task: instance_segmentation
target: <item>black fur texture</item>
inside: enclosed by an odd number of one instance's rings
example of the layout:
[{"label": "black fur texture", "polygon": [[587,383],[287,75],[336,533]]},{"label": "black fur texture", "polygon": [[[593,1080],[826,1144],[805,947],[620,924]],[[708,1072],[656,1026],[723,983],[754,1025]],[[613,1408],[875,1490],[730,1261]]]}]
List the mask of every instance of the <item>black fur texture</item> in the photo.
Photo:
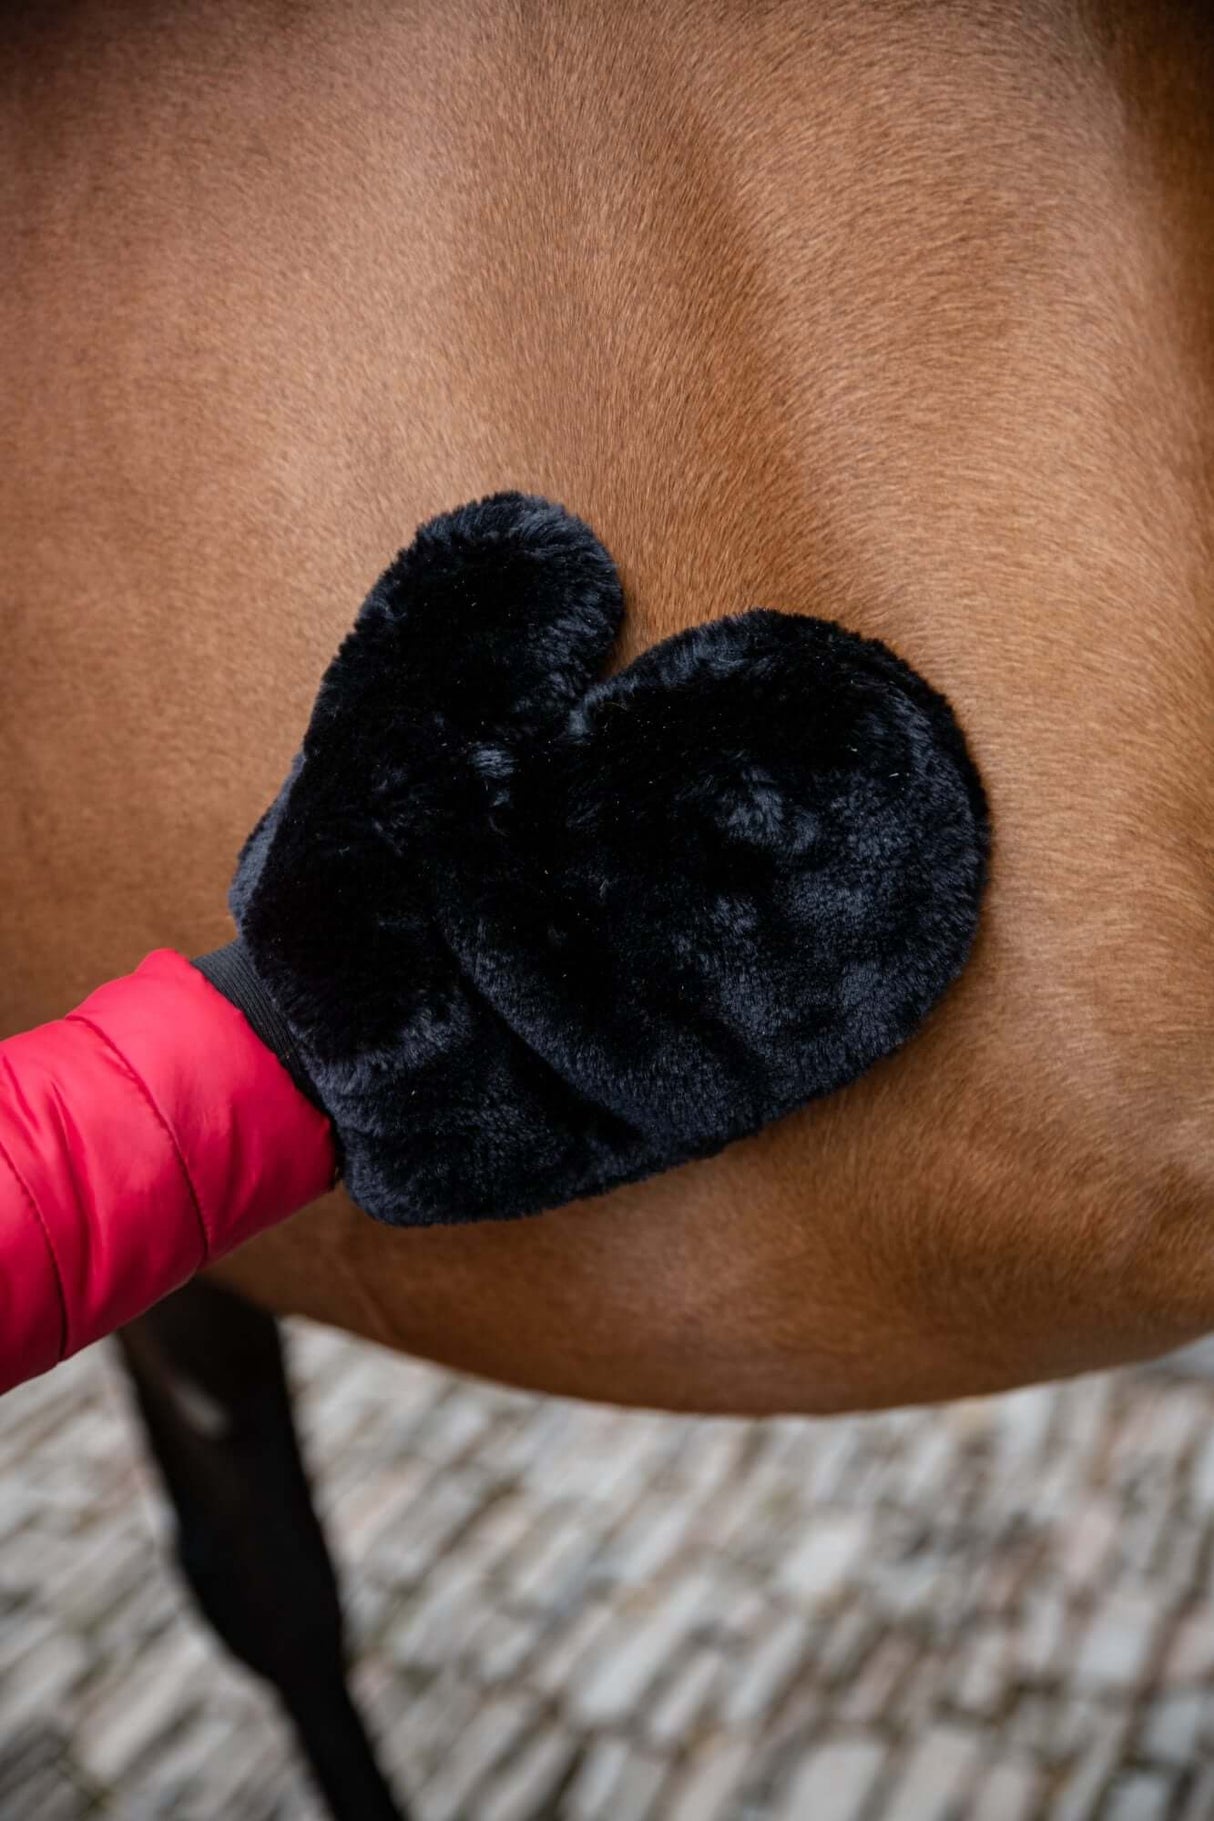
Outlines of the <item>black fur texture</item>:
[{"label": "black fur texture", "polygon": [[541,498],[503,493],[432,520],[378,582],[324,679],[300,758],[242,854],[231,901],[247,954],[286,1019],[338,1134],[348,1191],[375,1218],[404,1226],[532,1214],[704,1155],[851,1080],[906,1041],[964,964],[973,940],[986,869],[988,826],[982,786],[948,704],[890,650],[825,621],[758,610],[695,627],[647,651],[623,673],[598,681],[623,615],[621,589],[612,561],[583,522]]}]

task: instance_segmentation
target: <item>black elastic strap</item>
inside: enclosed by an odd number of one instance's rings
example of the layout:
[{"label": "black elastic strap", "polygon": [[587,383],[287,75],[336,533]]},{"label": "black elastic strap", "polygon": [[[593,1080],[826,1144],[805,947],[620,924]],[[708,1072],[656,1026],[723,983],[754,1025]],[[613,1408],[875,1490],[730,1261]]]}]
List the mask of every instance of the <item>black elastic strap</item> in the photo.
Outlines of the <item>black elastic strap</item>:
[{"label": "black elastic strap", "polygon": [[240,940],[235,940],[221,948],[194,960],[193,964],[223,996],[239,1009],[261,1042],[275,1054],[301,1092],[321,1110],[325,1111],[297,1048],[293,1035],[257,975]]}]

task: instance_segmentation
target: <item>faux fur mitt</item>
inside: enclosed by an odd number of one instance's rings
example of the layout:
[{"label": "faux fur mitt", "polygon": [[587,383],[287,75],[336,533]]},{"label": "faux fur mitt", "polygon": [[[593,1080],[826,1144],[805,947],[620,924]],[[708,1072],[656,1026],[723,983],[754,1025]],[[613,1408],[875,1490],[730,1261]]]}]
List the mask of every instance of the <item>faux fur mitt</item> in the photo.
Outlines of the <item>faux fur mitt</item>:
[{"label": "faux fur mitt", "polygon": [[599,681],[622,616],[621,587],[612,561],[585,524],[547,501],[510,492],[464,507],[427,524],[376,585],[324,679],[300,757],[243,851],[231,897],[243,953],[285,1025],[290,1059],[334,1121],[349,1193],[374,1217],[402,1226],[529,1214],[698,1157],[849,1081],[906,1040],[964,964],[974,935],[988,847],[984,793],[948,704],[891,651],[824,621],[759,610],[694,627],[647,651],[623,673]]}]

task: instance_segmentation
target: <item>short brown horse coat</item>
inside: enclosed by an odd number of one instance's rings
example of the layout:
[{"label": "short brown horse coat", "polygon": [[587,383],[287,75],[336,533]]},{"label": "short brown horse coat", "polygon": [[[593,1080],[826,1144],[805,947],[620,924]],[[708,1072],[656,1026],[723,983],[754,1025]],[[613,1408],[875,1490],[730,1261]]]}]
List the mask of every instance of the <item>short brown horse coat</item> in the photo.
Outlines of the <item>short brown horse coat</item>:
[{"label": "short brown horse coat", "polygon": [[888,640],[956,703],[991,791],[998,849],[984,932],[971,970],[912,1048],[851,1089],[712,1161],[533,1222],[460,1231],[387,1233],[333,1199],[231,1261],[224,1275],[252,1294],[469,1369],[557,1392],[717,1410],[824,1410],[961,1394],[1159,1350],[1214,1323],[1214,473],[1214,23],[1202,5],[1152,0],[834,0],[828,5],[265,6],[218,0],[204,8],[90,4],[7,16],[0,62],[4,244],[0,342],[13,451],[0,479],[6,576],[0,706],[1,1018],[9,1030],[53,1014],[160,942],[195,952],[224,939],[223,894],[236,848],[288,763],[322,667],[375,572],[421,518],[499,486],[541,490],[588,517],[623,565],[634,649],[684,624],[757,603],[824,613]]}]

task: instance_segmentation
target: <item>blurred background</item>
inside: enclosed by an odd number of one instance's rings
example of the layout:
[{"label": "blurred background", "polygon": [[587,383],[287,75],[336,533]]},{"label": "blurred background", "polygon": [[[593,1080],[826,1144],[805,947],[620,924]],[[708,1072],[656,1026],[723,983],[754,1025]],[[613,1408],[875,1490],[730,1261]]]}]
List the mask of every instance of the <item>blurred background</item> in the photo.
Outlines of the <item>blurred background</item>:
[{"label": "blurred background", "polygon": [[[343,1576],[358,1696],[389,1770],[423,1821],[955,1821],[1088,1821],[1194,1821],[1214,1815],[1214,1385],[1207,1347],[1148,1368],[934,1410],[819,1422],[690,1420],[603,1410],[488,1388],[295,1321],[287,1325],[299,1416],[320,1509]],[[74,1821],[78,1817],[318,1821],[321,1815],[270,1695],[220,1653],[168,1563],[166,1510],[145,1459],[115,1357],[97,1348],[0,1401],[0,1815],[7,1821]]]}]

